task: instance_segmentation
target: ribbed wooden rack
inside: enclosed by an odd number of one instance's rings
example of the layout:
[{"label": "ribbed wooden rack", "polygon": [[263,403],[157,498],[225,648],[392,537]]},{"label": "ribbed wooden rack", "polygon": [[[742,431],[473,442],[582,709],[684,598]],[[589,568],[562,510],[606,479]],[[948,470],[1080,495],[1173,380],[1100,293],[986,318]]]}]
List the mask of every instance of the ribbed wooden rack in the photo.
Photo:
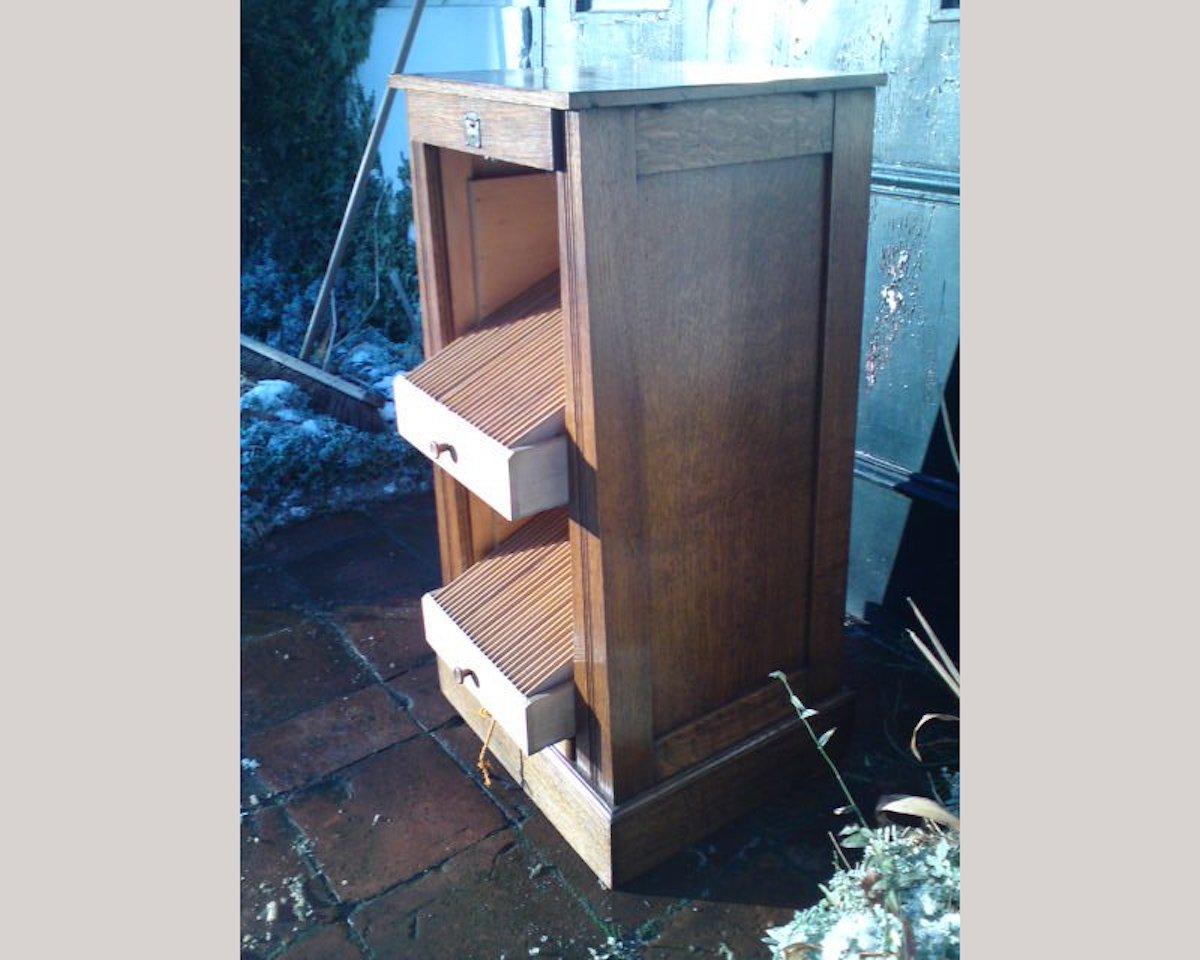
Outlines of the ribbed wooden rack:
[{"label": "ribbed wooden rack", "polygon": [[571,677],[573,649],[570,560],[566,509],[558,509],[539,514],[497,547],[495,551],[446,586],[432,593],[435,601],[520,693],[531,696]]},{"label": "ribbed wooden rack", "polygon": [[510,447],[530,438],[563,431],[566,394],[563,315],[560,304],[559,274],[555,271],[486,319],[480,326],[451,342],[447,347],[407,375],[411,383],[502,444]]}]

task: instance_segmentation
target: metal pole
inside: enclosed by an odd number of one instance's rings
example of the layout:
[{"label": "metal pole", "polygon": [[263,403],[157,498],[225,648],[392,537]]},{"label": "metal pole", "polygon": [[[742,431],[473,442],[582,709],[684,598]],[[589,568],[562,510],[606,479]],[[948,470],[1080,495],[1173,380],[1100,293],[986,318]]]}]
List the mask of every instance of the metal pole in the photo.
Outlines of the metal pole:
[{"label": "metal pole", "polygon": [[[334,281],[345,255],[351,230],[365,196],[365,187],[396,92],[389,84],[385,90],[366,145],[309,323],[300,353],[300,359],[307,359],[315,346],[314,341],[321,320],[328,307]],[[426,0],[415,0],[413,12],[406,30],[392,73],[403,73],[418,25],[426,5]]]}]

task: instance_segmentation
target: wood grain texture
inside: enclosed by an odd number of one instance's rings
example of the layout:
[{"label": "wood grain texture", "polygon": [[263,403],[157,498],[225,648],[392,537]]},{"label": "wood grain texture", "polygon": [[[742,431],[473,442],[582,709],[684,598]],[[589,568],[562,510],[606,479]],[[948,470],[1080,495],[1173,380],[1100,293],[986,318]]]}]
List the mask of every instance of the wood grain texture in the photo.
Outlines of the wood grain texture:
[{"label": "wood grain texture", "polygon": [[527,755],[574,734],[574,698],[571,682],[573,648],[570,593],[570,568],[565,510],[541,513],[449,585],[425,595],[422,602],[427,639],[442,660],[454,667],[472,670],[473,693]]},{"label": "wood grain texture", "polygon": [[636,110],[637,171],[639,175],[829,152],[831,146],[833,93],[747,97],[742,99],[689,102],[643,107]]},{"label": "wood grain texture", "polygon": [[[730,703],[659,738],[655,746],[659,779],[666,779],[731,747],[747,737],[794,714],[794,709],[783,688],[777,681],[771,680],[768,684]],[[788,678],[790,686],[803,699],[808,699],[808,690],[803,671],[795,671]]]},{"label": "wood grain texture", "polygon": [[543,512],[452,583],[428,595],[519,692],[530,695],[570,678],[573,642],[570,618],[570,562],[565,509]]},{"label": "wood grain texture", "polygon": [[812,695],[820,696],[838,686],[842,671],[843,625],[848,564],[858,377],[869,208],[869,189],[874,111],[874,89],[838,92],[834,108],[834,145],[831,163],[829,236],[820,353],[820,411],[815,466],[812,480],[814,521],[806,658]]},{"label": "wood grain texture", "polygon": [[496,70],[419,74],[400,74],[389,77],[389,85],[401,90],[453,94],[508,103],[523,103],[565,110],[738,97],[791,92],[815,92],[885,85],[887,75],[879,73],[844,74],[809,69],[701,62],[631,61],[600,67],[577,67],[528,70]]},{"label": "wood grain texture", "polygon": [[[810,738],[794,716],[683,773],[668,780],[614,810],[610,829],[612,885],[618,887],[701,839],[709,833],[815,772],[828,775]],[[848,693],[839,693],[814,705],[821,713],[813,722],[818,733],[836,725],[839,732],[828,749],[836,755],[848,741],[854,703]]]},{"label": "wood grain texture", "polygon": [[[569,112],[566,123],[567,172],[560,182],[564,309],[567,314],[569,363],[567,429],[571,446],[571,542],[575,575],[576,684],[580,705],[575,757],[600,794],[615,803],[649,786],[654,779],[653,724],[649,633],[655,625],[640,619],[651,586],[632,567],[638,539],[636,529],[618,524],[636,514],[615,512],[612,521],[602,515],[602,498],[638,495],[646,453],[636,442],[635,414],[622,391],[606,385],[628,359],[615,330],[651,319],[639,317],[630,294],[640,272],[635,257],[637,187],[633,110]],[[611,419],[616,430],[634,430],[618,456],[609,460],[611,473],[601,473],[601,421]],[[628,347],[645,347],[645,337]]]},{"label": "wood grain texture", "polygon": [[[523,755],[516,744],[503,729],[496,727],[489,742],[491,753],[521,786],[554,827],[605,884],[612,885],[611,838],[611,809],[604,799],[594,792],[571,760],[556,745],[532,755]],[[488,721],[480,715],[480,702],[467,687],[456,683],[448,666],[438,660],[439,683],[443,693],[481,741],[487,736]]]},{"label": "wood grain texture", "polygon": [[558,269],[559,255],[556,203],[556,178],[552,173],[505,177],[475,178],[468,181],[476,306],[479,316],[487,316],[517,296],[530,285],[530,278],[541,278]]},{"label": "wood grain texture", "polygon": [[[449,148],[462,153],[490,157],[543,170],[554,170],[561,168],[561,118],[548,108],[520,103],[507,103],[478,97],[473,93],[432,92],[412,90],[408,94],[409,131],[412,139]],[[469,146],[465,137],[464,118],[469,114],[479,118],[480,147]]]},{"label": "wood grain texture", "polygon": [[[596,479],[596,520],[603,551],[603,592],[607,641],[638,650],[638,684],[651,680],[652,734],[659,736],[760,688],[771,670],[791,671],[803,665],[812,527],[812,500],[818,391],[817,367],[825,254],[826,157],[809,156],[638,177],[632,198],[621,199],[622,209],[637,210],[636,221],[585,224],[587,254],[614,246],[608,262],[588,263],[588,329],[595,422],[592,458]],[[597,191],[608,203],[616,203],[615,189]],[[600,117],[620,117],[616,110],[597,112]]]},{"label": "wood grain texture", "polygon": [[[480,714],[483,706],[480,700],[472,694],[470,681],[460,684],[453,674],[453,667],[438,656],[437,665],[439,688],[442,694],[482,742],[486,734],[491,721]],[[522,752],[513,738],[498,725],[489,742],[489,755],[499,761],[506,771],[519,783],[523,780],[523,766],[528,755]]]},{"label": "wood grain texture", "polygon": [[[476,158],[466,153],[448,149],[438,149],[442,170],[441,182],[443,217],[443,231],[446,237],[448,278],[451,315],[451,339],[466,333],[476,325],[481,318],[476,292],[469,185],[475,174]],[[412,118],[410,104],[410,124]]]},{"label": "wood grain texture", "polygon": [[557,271],[544,278],[404,376],[415,387],[446,406],[504,446],[516,446],[563,432],[566,395],[563,316],[560,304],[559,277]]},{"label": "wood grain texture", "polygon": [[[810,740],[795,718],[779,723],[684,774],[672,778],[615,809],[594,791],[559,749],[552,747],[524,757],[511,739],[499,728],[493,732],[490,751],[519,783],[541,811],[608,888],[619,887],[743,813],[789,787],[810,772],[826,773]],[[449,667],[438,661],[441,690],[481,741],[487,732],[488,721],[479,715],[480,703],[465,686],[454,683]],[[836,754],[849,739],[853,702],[844,691],[816,704],[821,713],[820,731],[836,724],[840,730],[829,748]]]},{"label": "wood grain texture", "polygon": [[[417,236],[418,278],[421,306],[424,355],[428,358],[435,356],[455,337],[455,319],[450,280],[451,276],[446,228],[445,193],[441,152],[438,148],[414,141],[410,148],[412,168],[413,210]],[[472,534],[470,494],[440,468],[435,467],[433,481],[435,496],[442,581],[448,582],[461,573],[474,560],[475,548]]]},{"label": "wood grain texture", "polygon": [[[466,190],[456,190],[452,202],[459,217],[455,222],[456,234],[470,237],[454,259],[452,272],[459,332],[466,332],[498,305],[531,285],[557,267],[555,211],[529,182],[541,177],[544,191],[547,181],[553,182],[554,174],[531,174],[528,167],[444,149],[462,179],[458,181]],[[512,533],[522,521],[511,521],[474,496],[469,497],[474,557],[481,557]],[[503,232],[516,196],[534,200],[522,214],[519,235]]]},{"label": "wood grain texture", "polygon": [[567,397],[565,419],[568,438],[569,518],[569,540],[572,553],[572,593],[575,642],[575,682],[577,694],[577,726],[574,755],[576,766],[596,788],[610,775],[604,770],[600,725],[592,704],[597,701],[593,637],[604,636],[600,544],[596,519],[594,459],[594,409],[592,403],[590,343],[587,334],[587,284],[584,269],[585,245],[579,211],[582,204],[576,145],[578,138],[576,121],[569,115],[564,133],[567,162],[576,174],[560,173],[557,178],[562,300],[566,330],[567,368]]},{"label": "wood grain texture", "polygon": [[[427,357],[475,326],[482,317],[476,291],[477,282],[486,292],[509,284],[523,290],[545,275],[545,264],[536,258],[505,256],[503,251],[489,249],[489,257],[477,270],[475,262],[474,221],[478,217],[485,231],[494,232],[488,209],[472,210],[470,185],[493,179],[499,182],[529,173],[526,167],[416,142],[412,143],[414,206]],[[440,468],[435,468],[434,485],[438,508],[439,542],[444,583],[451,580],[515,530],[520,521],[512,523]],[[543,202],[526,219],[526,228],[539,236],[554,231],[554,210]],[[409,102],[410,121],[414,108]]]},{"label": "wood grain texture", "polygon": [[[522,243],[495,244],[489,239],[477,241],[477,230],[492,238],[498,234],[497,221],[503,219],[509,204],[501,199],[509,182],[532,176],[554,177],[548,174],[530,175],[528,167],[448,149],[441,149],[448,239],[450,247],[449,267],[456,336],[466,334],[489,312],[486,299],[501,296],[504,289],[520,292],[548,273],[556,264],[524,254]],[[482,557],[514,531],[520,520],[513,522],[478,497],[467,494],[473,557]],[[523,220],[523,229],[532,237],[543,237],[554,230],[554,210],[541,203],[529,210]],[[483,188],[494,202],[477,205],[472,192],[493,181],[496,187]],[[529,189],[523,182],[514,182],[511,189],[520,195]],[[477,250],[488,254],[480,260],[475,259]],[[544,250],[544,241],[537,246]]]},{"label": "wood grain texture", "polygon": [[[569,499],[566,437],[561,431],[548,438],[507,447],[415,386],[402,374],[393,380],[393,390],[396,401],[396,428],[401,435],[432,460],[441,471],[451,476],[493,512],[509,521],[516,521],[540,511],[564,505]],[[481,549],[476,538],[473,557],[481,556],[490,546]]]},{"label": "wood grain texture", "polygon": [[[512,615],[524,625],[504,627],[496,658],[516,654],[520,683],[548,683],[544,669],[569,671],[574,692],[575,759],[557,745],[522,758],[520,738],[498,730],[495,751],[518,772],[528,793],[604,881],[621,883],[696,840],[783,783],[779,766],[816,756],[767,674],[782,668],[822,711],[822,723],[839,722],[841,641],[874,93],[869,79],[774,77],[745,87],[711,72],[669,90],[660,71],[641,85],[619,87],[611,76],[584,88],[502,77],[469,95],[486,102],[531,97],[548,110],[592,97],[606,109],[568,109],[554,203],[543,194],[519,201],[517,191],[541,189],[518,166],[426,147],[419,225],[425,286],[444,341],[460,338],[463,356],[491,335],[481,324],[493,290],[518,281],[522,258],[508,255],[506,237],[528,216],[543,245],[557,232],[566,356],[563,418],[569,477],[568,540],[557,573],[570,660],[560,650],[548,659],[525,634],[554,576],[546,563],[528,566],[531,590],[484,589],[470,628],[454,628],[467,639]],[[477,561],[512,533],[484,503],[467,495],[465,508],[439,526],[464,565]],[[465,391],[513,435],[529,428],[529,395]],[[458,684],[446,694],[480,734],[479,701]],[[488,239],[479,224],[487,209],[508,209]],[[461,78],[430,82],[430,89],[467,96]],[[514,339],[537,372],[536,337]],[[478,185],[491,176],[509,177],[516,186]]]}]

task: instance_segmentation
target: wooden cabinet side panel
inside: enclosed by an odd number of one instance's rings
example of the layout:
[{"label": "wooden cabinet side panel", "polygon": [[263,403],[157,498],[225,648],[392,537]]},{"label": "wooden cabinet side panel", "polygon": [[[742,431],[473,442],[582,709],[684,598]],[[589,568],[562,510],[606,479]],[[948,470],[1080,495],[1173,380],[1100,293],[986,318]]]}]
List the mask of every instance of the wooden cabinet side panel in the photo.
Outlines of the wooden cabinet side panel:
[{"label": "wooden cabinet side panel", "polygon": [[655,736],[660,736],[760,689],[772,670],[792,671],[803,666],[812,542],[819,384],[818,358],[824,273],[828,155],[816,154],[661,173],[637,178],[636,223],[626,240],[633,266],[624,279],[632,304],[601,329],[592,324],[601,526],[606,555],[605,586],[608,605],[650,650]]},{"label": "wooden cabinet side panel", "polygon": [[865,275],[875,90],[862,89],[837,92],[834,105],[834,134],[830,186],[831,215],[821,349],[821,389],[817,471],[814,481],[814,524],[808,633],[807,670],[810,694],[817,697],[831,693],[842,681],[843,629],[847,577],[864,279]]},{"label": "wooden cabinet side panel", "polygon": [[697,101],[663,105],[636,110],[638,174],[645,175],[675,170],[776,159],[812,153],[828,153],[831,147],[833,93],[755,96],[733,100]]},{"label": "wooden cabinet side panel", "polygon": [[807,669],[810,695],[824,696],[840,682],[840,657],[872,121],[873,91],[838,93],[832,151],[637,175],[635,110],[575,111],[566,116],[567,170],[560,177],[560,215],[571,372],[567,416],[572,452],[572,544],[575,557],[579,763],[602,794],[618,803],[657,780],[653,743],[761,690],[769,671]]}]

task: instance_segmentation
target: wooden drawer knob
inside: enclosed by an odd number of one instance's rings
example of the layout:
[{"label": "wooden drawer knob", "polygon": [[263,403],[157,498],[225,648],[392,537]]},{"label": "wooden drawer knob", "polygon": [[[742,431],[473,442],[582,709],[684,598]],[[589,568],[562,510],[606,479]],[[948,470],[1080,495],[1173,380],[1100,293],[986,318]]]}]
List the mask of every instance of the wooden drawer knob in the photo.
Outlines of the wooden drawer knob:
[{"label": "wooden drawer knob", "polygon": [[452,673],[454,679],[458,684],[462,685],[467,677],[471,678],[478,689],[479,682],[477,677],[473,670],[454,667]]}]

